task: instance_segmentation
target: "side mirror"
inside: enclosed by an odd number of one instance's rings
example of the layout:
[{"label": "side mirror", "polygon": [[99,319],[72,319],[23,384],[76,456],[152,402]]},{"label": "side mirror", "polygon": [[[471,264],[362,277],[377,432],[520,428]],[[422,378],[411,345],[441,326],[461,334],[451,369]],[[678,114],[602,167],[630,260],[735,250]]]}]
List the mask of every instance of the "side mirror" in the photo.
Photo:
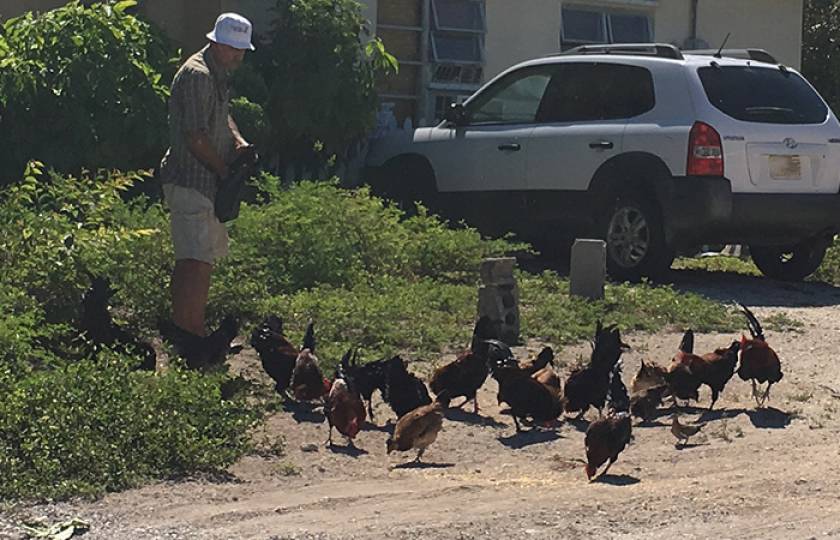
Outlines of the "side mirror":
[{"label": "side mirror", "polygon": [[447,110],[445,114],[445,120],[450,123],[459,126],[466,124],[466,115],[465,110],[462,104],[458,103],[453,103]]}]

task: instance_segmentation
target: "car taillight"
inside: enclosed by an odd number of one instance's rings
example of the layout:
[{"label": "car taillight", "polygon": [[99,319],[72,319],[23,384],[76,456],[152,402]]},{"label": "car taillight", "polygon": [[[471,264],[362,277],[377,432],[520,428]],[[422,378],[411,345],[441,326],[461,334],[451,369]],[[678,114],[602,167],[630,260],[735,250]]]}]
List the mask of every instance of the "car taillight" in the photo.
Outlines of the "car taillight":
[{"label": "car taillight", "polygon": [[724,170],[724,163],[721,138],[717,131],[709,125],[699,121],[694,123],[690,133],[688,153],[687,176],[723,176]]}]

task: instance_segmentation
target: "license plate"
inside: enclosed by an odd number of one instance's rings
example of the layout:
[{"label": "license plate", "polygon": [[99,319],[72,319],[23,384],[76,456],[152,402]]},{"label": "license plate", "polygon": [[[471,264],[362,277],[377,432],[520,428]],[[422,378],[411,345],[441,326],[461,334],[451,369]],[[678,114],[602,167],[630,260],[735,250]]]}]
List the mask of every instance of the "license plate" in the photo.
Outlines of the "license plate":
[{"label": "license plate", "polygon": [[800,156],[795,155],[793,156],[769,155],[769,171],[771,179],[780,180],[801,180],[801,165]]}]

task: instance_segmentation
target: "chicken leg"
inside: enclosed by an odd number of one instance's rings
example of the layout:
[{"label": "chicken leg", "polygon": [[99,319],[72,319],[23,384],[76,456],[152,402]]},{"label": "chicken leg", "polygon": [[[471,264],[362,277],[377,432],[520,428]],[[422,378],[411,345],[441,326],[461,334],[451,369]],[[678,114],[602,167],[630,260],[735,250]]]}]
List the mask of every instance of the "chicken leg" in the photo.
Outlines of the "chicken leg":
[{"label": "chicken leg", "polygon": [[413,462],[416,463],[421,463],[421,458],[425,450],[425,447],[421,447],[423,448],[420,448],[416,457]]}]

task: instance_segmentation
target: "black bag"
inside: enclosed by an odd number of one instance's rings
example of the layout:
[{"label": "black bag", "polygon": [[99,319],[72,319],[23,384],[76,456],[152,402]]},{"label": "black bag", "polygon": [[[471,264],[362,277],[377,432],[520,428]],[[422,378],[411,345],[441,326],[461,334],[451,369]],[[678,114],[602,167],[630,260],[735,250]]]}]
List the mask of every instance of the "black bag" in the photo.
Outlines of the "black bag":
[{"label": "black bag", "polygon": [[230,166],[228,177],[220,181],[215,197],[214,207],[215,213],[220,222],[225,222],[235,219],[239,214],[241,192],[245,182],[255,173],[258,157],[254,146],[248,146],[236,159]]}]

